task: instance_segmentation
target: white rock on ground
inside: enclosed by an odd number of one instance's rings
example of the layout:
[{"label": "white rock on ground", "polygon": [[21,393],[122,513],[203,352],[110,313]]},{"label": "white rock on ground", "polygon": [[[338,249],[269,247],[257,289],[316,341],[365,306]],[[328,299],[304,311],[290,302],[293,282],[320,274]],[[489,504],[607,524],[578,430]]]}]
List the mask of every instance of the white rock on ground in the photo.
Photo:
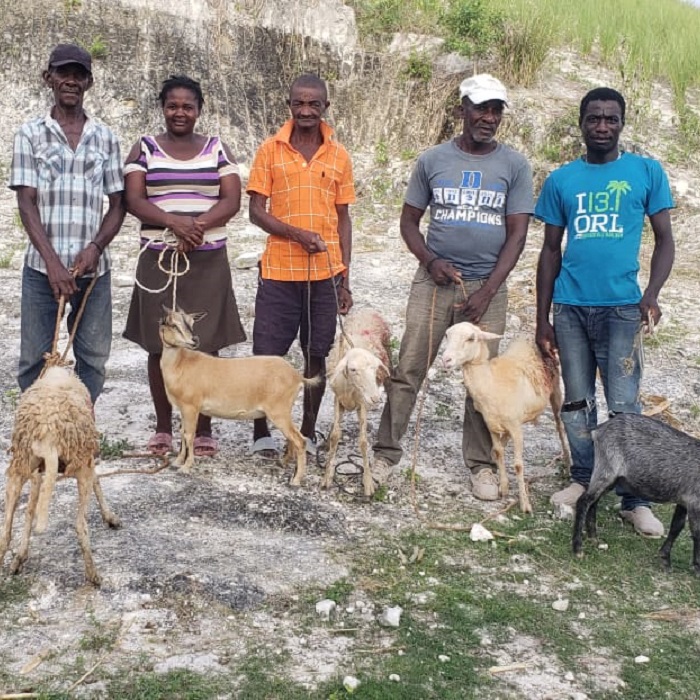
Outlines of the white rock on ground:
[{"label": "white rock on ground", "polygon": [[329,599],[325,599],[316,603],[315,609],[317,614],[322,617],[329,619],[331,613],[336,607],[335,601]]},{"label": "white rock on ground", "polygon": [[398,628],[400,624],[400,620],[403,610],[399,605],[394,607],[386,607],[378,619],[379,624],[386,627],[391,627]]}]

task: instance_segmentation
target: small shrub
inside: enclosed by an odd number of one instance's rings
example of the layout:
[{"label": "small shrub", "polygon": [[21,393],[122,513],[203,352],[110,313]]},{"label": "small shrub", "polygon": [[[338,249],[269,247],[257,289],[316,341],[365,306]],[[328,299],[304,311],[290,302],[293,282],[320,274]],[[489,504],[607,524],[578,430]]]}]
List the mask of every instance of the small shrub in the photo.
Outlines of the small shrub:
[{"label": "small shrub", "polygon": [[417,80],[426,83],[432,78],[432,64],[428,56],[412,51],[407,60],[406,65],[402,71],[402,77]]},{"label": "small shrub", "polygon": [[100,434],[100,455],[106,459],[118,459],[122,457],[124,453],[133,449],[133,446],[125,439],[119,439],[112,441],[104,434]]},{"label": "small shrub", "polygon": [[468,57],[481,57],[487,55],[497,42],[502,41],[504,17],[503,13],[493,8],[483,0],[456,0],[450,4],[440,17],[439,22],[446,34],[445,48],[449,51],[454,51]]},{"label": "small shrub", "polygon": [[108,48],[106,43],[102,37],[98,34],[93,40],[88,50],[93,59],[101,59],[106,57],[108,53]]}]

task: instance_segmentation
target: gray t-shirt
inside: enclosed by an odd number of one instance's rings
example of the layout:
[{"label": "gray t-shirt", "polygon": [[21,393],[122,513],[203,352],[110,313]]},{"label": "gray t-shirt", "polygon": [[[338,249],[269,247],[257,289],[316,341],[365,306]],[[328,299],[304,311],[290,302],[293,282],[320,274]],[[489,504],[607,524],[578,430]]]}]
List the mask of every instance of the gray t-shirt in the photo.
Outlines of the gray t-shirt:
[{"label": "gray t-shirt", "polygon": [[525,213],[533,214],[533,188],[531,168],[524,156],[507,146],[499,143],[493,152],[483,156],[465,153],[451,140],[427,150],[420,155],[410,179],[405,199],[406,204],[425,211],[430,205],[430,218],[426,242],[429,249],[441,258],[450,262],[462,275],[464,279],[484,279],[490,275],[506,239],[506,215]]}]

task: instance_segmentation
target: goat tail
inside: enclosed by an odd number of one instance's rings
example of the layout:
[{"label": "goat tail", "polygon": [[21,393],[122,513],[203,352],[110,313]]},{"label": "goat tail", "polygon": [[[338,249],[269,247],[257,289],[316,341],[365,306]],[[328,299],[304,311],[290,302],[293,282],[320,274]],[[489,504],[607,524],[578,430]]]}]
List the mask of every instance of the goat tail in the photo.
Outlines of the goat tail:
[{"label": "goat tail", "polygon": [[302,378],[302,381],[305,388],[314,388],[319,386],[325,382],[325,377],[323,373],[320,373],[314,377],[310,378]]},{"label": "goat tail", "polygon": [[44,459],[44,473],[41,483],[37,506],[37,510],[35,532],[41,533],[46,530],[48,523],[49,506],[57,479],[59,465],[58,452],[55,446],[47,445],[39,441],[34,443],[33,450],[36,456]]}]

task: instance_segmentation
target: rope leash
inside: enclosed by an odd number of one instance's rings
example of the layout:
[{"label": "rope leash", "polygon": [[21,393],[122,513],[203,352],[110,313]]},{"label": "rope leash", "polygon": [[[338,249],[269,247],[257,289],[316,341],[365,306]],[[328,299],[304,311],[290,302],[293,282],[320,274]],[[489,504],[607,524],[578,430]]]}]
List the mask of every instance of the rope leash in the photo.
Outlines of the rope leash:
[{"label": "rope leash", "polygon": [[[190,268],[190,261],[186,253],[178,251],[178,241],[171,229],[165,229],[161,237],[149,239],[140,249],[137,258],[137,263],[143,253],[153,243],[163,244],[165,247],[160,251],[157,262],[158,268],[167,278],[165,285],[157,289],[148,288],[135,277],[135,284],[144,291],[151,294],[156,294],[164,292],[172,285],[173,290],[172,299],[172,310],[176,310],[177,280],[189,272]],[[167,252],[170,252],[169,265],[166,265],[165,258]],[[184,270],[179,270],[181,259],[184,263]]]},{"label": "rope leash", "polygon": [[38,377],[43,377],[48,368],[56,366],[68,367],[71,363],[66,360],[67,355],[72,345],[85,309],[88,298],[94,287],[98,278],[96,274],[92,279],[85,291],[80,305],[64,352],[60,354],[57,349],[58,345],[61,323],[65,309],[66,299],[64,295],[61,295],[57,311],[57,316],[52,344],[52,348],[50,352],[44,353],[43,358],[45,362]]}]

